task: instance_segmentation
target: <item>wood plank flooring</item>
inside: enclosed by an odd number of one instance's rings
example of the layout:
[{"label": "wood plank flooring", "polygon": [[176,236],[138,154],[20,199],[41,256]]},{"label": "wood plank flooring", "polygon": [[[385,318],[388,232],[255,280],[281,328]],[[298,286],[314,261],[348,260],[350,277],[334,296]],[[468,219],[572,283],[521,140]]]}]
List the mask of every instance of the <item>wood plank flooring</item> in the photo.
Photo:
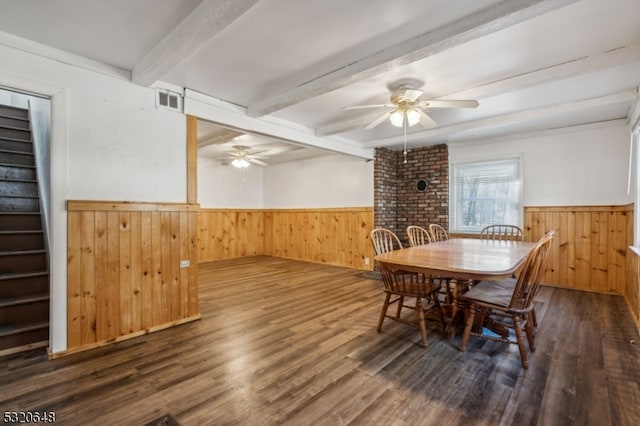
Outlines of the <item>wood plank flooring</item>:
[{"label": "wood plank flooring", "polygon": [[58,425],[142,425],[169,413],[183,425],[345,425],[637,425],[640,418],[640,349],[629,342],[639,339],[622,297],[543,287],[537,301],[539,325],[536,352],[530,355],[530,369],[521,369],[517,346],[471,338],[466,353],[458,351],[459,337],[445,341],[437,321],[430,324],[427,349],[420,347],[419,330],[386,320],[381,334],[375,329],[383,297],[380,281],[363,277],[362,271],[267,257],[255,257],[201,264],[199,270],[202,320],[86,352],[48,361],[40,350],[0,358],[0,410],[5,411],[55,411]]}]

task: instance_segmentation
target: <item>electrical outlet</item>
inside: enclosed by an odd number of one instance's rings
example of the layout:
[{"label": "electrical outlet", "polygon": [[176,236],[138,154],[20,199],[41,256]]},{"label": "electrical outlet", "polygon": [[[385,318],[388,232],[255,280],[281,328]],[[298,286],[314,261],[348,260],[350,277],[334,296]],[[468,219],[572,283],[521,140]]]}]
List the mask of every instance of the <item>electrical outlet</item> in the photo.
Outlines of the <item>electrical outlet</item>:
[{"label": "electrical outlet", "polygon": [[364,258],[364,263],[365,265],[369,265],[370,263],[370,259],[367,257]]},{"label": "electrical outlet", "polygon": [[190,261],[188,260],[181,260],[180,263],[180,268],[182,268],[189,267],[190,265]]}]

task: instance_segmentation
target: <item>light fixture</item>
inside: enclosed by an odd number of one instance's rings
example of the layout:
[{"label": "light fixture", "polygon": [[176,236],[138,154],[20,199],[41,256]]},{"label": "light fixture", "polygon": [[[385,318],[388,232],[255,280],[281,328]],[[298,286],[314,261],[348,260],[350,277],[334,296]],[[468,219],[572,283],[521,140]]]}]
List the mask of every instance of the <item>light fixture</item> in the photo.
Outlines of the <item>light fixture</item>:
[{"label": "light fixture", "polygon": [[231,163],[231,165],[237,168],[247,168],[250,164],[246,159],[239,157],[240,158],[235,158]]},{"label": "light fixture", "polygon": [[405,117],[408,125],[410,127],[416,124],[420,121],[420,113],[415,109],[405,110],[397,109],[390,114],[390,121],[394,126],[399,127],[404,127]]}]

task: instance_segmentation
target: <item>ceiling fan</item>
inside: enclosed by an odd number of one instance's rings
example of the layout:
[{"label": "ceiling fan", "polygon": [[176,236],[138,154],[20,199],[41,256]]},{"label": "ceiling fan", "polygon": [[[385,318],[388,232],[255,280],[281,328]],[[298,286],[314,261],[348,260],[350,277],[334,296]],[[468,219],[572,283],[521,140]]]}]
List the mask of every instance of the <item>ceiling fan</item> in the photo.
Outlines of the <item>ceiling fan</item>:
[{"label": "ceiling fan", "polygon": [[266,158],[259,155],[261,152],[250,153],[250,147],[242,145],[235,145],[232,147],[234,151],[229,152],[230,156],[225,158],[231,160],[230,164],[237,168],[245,168],[252,164],[256,164],[265,167],[270,165],[260,159],[262,158]]},{"label": "ceiling fan", "polygon": [[397,84],[397,89],[392,92],[390,98],[391,104],[381,104],[352,106],[344,108],[344,110],[375,108],[385,108],[390,109],[365,127],[365,129],[372,129],[388,119],[395,127],[410,127],[416,124],[420,123],[424,128],[429,129],[438,126],[436,122],[424,112],[424,109],[439,108],[475,108],[479,105],[477,100],[424,100],[420,98],[424,93],[424,91],[417,89],[422,83],[416,80],[404,80]]}]

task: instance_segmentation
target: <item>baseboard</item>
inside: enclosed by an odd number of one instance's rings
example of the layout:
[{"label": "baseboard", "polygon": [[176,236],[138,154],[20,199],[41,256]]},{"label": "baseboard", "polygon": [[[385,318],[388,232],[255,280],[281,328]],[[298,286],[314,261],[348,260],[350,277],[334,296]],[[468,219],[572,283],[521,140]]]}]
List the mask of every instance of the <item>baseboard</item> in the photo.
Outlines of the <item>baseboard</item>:
[{"label": "baseboard", "polygon": [[104,346],[141,336],[173,327],[179,325],[195,321],[201,319],[201,314],[197,314],[197,315],[172,322],[159,325],[135,332],[109,339],[107,339],[89,344],[53,353],[49,351],[49,359],[54,359],[69,355]]}]

